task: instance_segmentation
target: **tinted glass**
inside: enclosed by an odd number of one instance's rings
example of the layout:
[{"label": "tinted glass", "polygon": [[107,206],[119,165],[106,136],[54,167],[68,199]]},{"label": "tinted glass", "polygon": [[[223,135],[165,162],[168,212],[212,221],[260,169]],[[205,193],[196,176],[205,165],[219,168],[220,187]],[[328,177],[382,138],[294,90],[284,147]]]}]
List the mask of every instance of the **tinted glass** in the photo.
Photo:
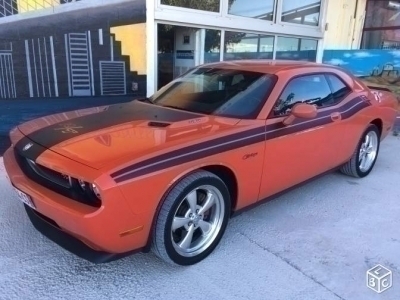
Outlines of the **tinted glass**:
[{"label": "tinted glass", "polygon": [[174,6],[193,9],[214,12],[219,12],[220,8],[220,0],[161,0],[161,4]]},{"label": "tinted glass", "polygon": [[383,27],[400,26],[400,19],[398,16],[400,9],[400,1],[371,1],[371,0],[367,2],[367,10],[365,22],[365,28],[376,28]]},{"label": "tinted glass", "polygon": [[193,70],[182,76],[161,89],[150,100],[157,105],[166,106],[198,113],[208,114],[239,118],[251,118],[257,115],[273,87],[276,81],[276,76],[254,72],[235,70],[228,70],[202,67]]},{"label": "tinted glass", "polygon": [[334,100],[329,86],[324,75],[310,75],[296,78],[290,81],[279,98],[274,108],[274,115],[277,116],[285,115],[289,114],[292,107],[296,104],[302,102],[316,105],[318,107],[328,106],[334,104]]},{"label": "tinted glass", "polygon": [[256,59],[273,59],[273,53],[274,37],[270,36],[237,32],[226,31],[225,35],[224,50],[224,60]]},{"label": "tinted glass", "polygon": [[234,15],[259,19],[271,21],[273,20],[274,12],[275,5],[274,0],[237,0],[230,2],[229,9],[229,14]]},{"label": "tinted glass", "polygon": [[282,22],[285,22],[316,26],[320,25],[319,24],[320,12],[321,4],[321,0],[296,0],[298,1],[290,0],[283,0]]},{"label": "tinted glass", "polygon": [[216,62],[220,61],[220,55],[221,35],[221,31],[217,30],[209,29],[204,29],[205,33],[204,52],[204,63],[209,63]]},{"label": "tinted glass", "polygon": [[340,101],[351,91],[349,87],[346,85],[344,83],[341,79],[334,75],[330,74],[326,76],[329,82],[331,87],[332,93],[335,99],[335,102],[339,102]]},{"label": "tinted glass", "polygon": [[316,55],[318,42],[316,40],[300,38],[292,37],[287,37],[279,36],[277,42],[277,46],[276,59],[295,60],[316,61]]},{"label": "tinted glass", "polygon": [[364,31],[363,35],[361,48],[364,49],[400,49],[400,28],[396,29],[378,30]]}]

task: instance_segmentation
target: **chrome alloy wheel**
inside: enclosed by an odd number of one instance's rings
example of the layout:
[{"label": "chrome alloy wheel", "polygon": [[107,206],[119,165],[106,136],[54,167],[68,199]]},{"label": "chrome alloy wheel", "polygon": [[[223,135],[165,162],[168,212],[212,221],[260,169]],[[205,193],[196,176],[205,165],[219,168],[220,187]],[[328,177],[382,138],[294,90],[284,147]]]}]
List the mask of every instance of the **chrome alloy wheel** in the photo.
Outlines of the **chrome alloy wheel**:
[{"label": "chrome alloy wheel", "polygon": [[171,229],[171,234],[172,244],[176,252],[185,257],[190,257],[195,256],[203,252],[213,243],[221,229],[223,223],[225,212],[225,203],[221,192],[215,187],[207,185],[203,185],[195,189],[188,193],[178,206],[173,219]]},{"label": "chrome alloy wheel", "polygon": [[369,131],[365,136],[364,140],[361,145],[359,153],[359,167],[362,172],[365,172],[369,170],[373,164],[377,155],[378,145],[379,144],[378,140],[378,136],[376,132],[374,131]]}]

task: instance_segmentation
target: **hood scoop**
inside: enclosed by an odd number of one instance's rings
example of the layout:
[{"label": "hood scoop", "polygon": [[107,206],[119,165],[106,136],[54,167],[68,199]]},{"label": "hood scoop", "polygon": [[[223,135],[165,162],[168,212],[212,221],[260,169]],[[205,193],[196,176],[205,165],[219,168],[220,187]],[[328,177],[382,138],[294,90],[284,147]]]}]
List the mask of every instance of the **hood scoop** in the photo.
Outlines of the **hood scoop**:
[{"label": "hood scoop", "polygon": [[161,128],[159,127],[163,128],[167,127],[171,125],[170,123],[160,122],[150,121],[149,123],[148,121],[148,126],[151,127],[157,127]]}]

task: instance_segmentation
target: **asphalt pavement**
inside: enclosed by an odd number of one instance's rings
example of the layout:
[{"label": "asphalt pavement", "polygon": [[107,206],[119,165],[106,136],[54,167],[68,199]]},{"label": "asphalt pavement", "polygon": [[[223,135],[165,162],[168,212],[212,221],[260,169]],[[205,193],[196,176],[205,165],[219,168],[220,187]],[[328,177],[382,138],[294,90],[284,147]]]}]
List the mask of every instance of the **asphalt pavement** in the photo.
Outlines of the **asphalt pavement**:
[{"label": "asphalt pavement", "polygon": [[[189,267],[176,267],[165,264],[152,254],[138,254],[106,264],[95,265],[80,259],[62,249],[45,238],[32,227],[21,204],[6,180],[0,157],[0,300],[39,299],[99,299],[204,299],[341,300],[400,300],[400,185],[400,138],[391,135],[382,143],[381,150],[375,169],[366,179],[355,179],[334,172],[232,219],[220,244],[211,256],[197,265]],[[392,272],[393,286],[380,294],[366,286],[366,272],[380,263]]]}]

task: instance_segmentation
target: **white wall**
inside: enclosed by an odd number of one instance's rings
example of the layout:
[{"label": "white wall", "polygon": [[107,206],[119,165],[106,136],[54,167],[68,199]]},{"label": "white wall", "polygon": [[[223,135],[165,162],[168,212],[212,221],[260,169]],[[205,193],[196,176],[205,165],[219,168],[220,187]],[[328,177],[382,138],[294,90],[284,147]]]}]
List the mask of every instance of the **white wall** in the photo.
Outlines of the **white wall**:
[{"label": "white wall", "polygon": [[327,20],[328,26],[325,34],[324,49],[358,49],[360,45],[365,16],[366,0],[329,0],[328,5]]}]

